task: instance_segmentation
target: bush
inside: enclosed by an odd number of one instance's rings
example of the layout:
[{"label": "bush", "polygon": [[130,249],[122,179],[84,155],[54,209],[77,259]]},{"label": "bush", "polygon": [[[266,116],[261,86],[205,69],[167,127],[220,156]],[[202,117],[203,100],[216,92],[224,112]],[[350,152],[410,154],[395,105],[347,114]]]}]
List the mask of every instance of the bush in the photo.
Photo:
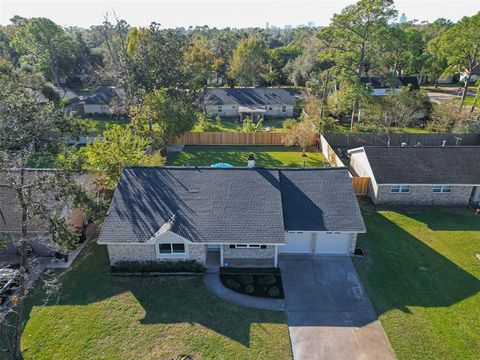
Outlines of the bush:
[{"label": "bush", "polygon": [[252,283],[253,282],[253,278],[252,275],[248,274],[240,274],[238,277],[239,282],[244,285],[248,285]]},{"label": "bush", "polygon": [[293,119],[287,119],[283,121],[282,125],[284,130],[290,130],[297,122],[297,120]]},{"label": "bush", "polygon": [[255,291],[255,287],[252,285],[250,284],[245,287],[245,291],[247,294],[251,294]]},{"label": "bush", "polygon": [[236,280],[232,278],[228,278],[225,283],[227,286],[228,287],[232,289],[237,289],[241,286]]},{"label": "bush", "polygon": [[276,283],[276,278],[274,275],[268,274],[270,275],[261,276],[258,281],[260,285],[272,285]]},{"label": "bush", "polygon": [[271,297],[279,297],[280,295],[280,291],[278,287],[272,287],[268,289],[268,295]]},{"label": "bush", "polygon": [[167,273],[172,272],[192,272],[199,273],[204,272],[205,269],[203,265],[198,262],[194,260],[187,260],[183,261],[121,261],[116,263],[112,268],[112,272],[138,272],[142,273],[157,272],[163,272]]}]

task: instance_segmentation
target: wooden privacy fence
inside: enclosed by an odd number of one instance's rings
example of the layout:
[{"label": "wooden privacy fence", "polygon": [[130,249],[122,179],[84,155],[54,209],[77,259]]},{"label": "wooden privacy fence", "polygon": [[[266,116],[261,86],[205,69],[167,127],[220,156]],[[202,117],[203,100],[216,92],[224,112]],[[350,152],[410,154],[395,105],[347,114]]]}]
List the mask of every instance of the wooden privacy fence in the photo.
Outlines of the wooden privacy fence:
[{"label": "wooden privacy fence", "polygon": [[354,191],[356,195],[364,196],[368,194],[368,191],[370,179],[369,177],[352,177],[352,183]]},{"label": "wooden privacy fence", "polygon": [[321,133],[320,136],[319,142],[321,150],[324,156],[332,167],[343,167],[345,166],[342,161],[334,151],[325,138]]},{"label": "wooden privacy fence", "polygon": [[286,133],[280,132],[264,132],[254,133],[232,132],[187,132],[174,139],[173,144],[196,145],[283,145],[282,140]]},{"label": "wooden privacy fence", "polygon": [[381,133],[353,133],[349,134],[339,133],[325,133],[323,135],[328,143],[334,148],[369,146],[400,146],[404,143],[409,146],[440,146],[445,142],[445,146],[453,146],[457,145],[470,146],[475,146],[480,145],[480,135],[476,134],[462,134],[440,133],[409,134],[393,133],[389,134]]}]

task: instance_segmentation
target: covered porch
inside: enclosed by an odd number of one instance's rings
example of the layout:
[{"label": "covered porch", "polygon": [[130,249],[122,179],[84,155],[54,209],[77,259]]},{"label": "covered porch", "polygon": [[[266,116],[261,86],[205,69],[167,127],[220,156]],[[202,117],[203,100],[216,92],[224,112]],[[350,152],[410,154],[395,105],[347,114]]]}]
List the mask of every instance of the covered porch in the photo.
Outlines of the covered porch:
[{"label": "covered porch", "polygon": [[238,111],[240,117],[240,121],[243,122],[243,121],[246,117],[250,117],[254,123],[257,123],[260,119],[264,120],[266,111],[265,107],[259,106],[239,106]]},{"label": "covered porch", "polygon": [[[268,249],[261,247],[244,249],[246,248],[234,249],[229,248],[232,245],[216,244],[207,245],[206,264],[206,269],[213,269],[221,267],[257,267],[261,268],[270,267],[278,267],[278,245],[270,245]],[[251,255],[245,256],[245,250],[251,251]],[[237,255],[233,251],[238,250],[242,251]],[[262,255],[268,251],[268,254]]]}]

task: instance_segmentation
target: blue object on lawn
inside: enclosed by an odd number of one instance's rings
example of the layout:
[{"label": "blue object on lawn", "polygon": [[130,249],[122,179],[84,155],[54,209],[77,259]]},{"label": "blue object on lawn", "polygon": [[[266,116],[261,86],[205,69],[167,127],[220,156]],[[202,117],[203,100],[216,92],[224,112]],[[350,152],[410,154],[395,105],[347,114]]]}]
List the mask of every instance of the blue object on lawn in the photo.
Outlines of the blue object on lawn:
[{"label": "blue object on lawn", "polygon": [[226,163],[215,163],[217,164],[213,164],[209,167],[220,168],[233,168],[234,166],[230,164]]}]

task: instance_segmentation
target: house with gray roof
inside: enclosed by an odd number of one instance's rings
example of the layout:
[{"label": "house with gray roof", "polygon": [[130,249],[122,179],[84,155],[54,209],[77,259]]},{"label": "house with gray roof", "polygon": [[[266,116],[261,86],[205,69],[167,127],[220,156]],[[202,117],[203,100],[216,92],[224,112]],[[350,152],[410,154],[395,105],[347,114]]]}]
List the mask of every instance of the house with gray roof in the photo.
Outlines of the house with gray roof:
[{"label": "house with gray roof", "polygon": [[465,206],[470,203],[479,204],[480,200],[480,147],[468,146],[406,147],[381,147],[368,146],[348,150],[351,170],[359,176],[370,177],[369,196],[375,204],[428,205],[448,205]]},{"label": "house with gray roof", "polygon": [[261,118],[290,118],[294,116],[294,109],[296,102],[296,98],[299,94],[296,89],[288,88],[207,88],[200,97],[200,103],[202,104],[205,114],[209,116],[232,117],[238,117],[240,120],[247,116],[251,118],[255,121]]},{"label": "house with gray roof", "polygon": [[257,266],[260,262],[264,266],[277,266],[278,254],[339,255],[351,255],[355,248],[357,234],[366,231],[347,168],[301,169],[136,167],[127,167],[123,171],[98,240],[98,244],[107,246],[111,264],[121,261],[154,261],[195,260],[205,265],[211,254],[217,254],[218,266]]}]

